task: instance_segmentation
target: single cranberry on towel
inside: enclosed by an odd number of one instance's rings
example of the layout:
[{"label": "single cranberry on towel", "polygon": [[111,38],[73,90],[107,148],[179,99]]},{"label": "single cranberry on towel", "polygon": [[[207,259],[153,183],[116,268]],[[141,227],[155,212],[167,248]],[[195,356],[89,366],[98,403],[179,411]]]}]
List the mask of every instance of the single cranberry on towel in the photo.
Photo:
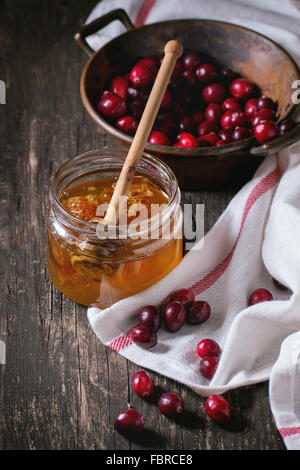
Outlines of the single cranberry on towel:
[{"label": "single cranberry on towel", "polygon": [[176,332],[182,327],[185,322],[186,316],[186,312],[185,308],[183,304],[177,301],[176,301],[169,303],[166,307],[164,314],[164,318],[166,326],[167,329],[171,332]]},{"label": "single cranberry on towel", "polygon": [[145,371],[141,370],[138,370],[138,371],[134,373],[131,380],[134,391],[137,396],[141,398],[145,398],[150,396],[153,391],[154,387],[154,384],[152,379],[149,374]]},{"label": "single cranberry on towel", "polygon": [[231,410],[229,402],[223,397],[218,395],[212,395],[206,399],[205,404],[205,410],[207,414],[210,418],[216,422],[223,424],[231,420]]},{"label": "single cranberry on towel", "polygon": [[157,337],[155,333],[149,328],[146,326],[141,325],[140,327],[139,325],[134,328],[133,328],[131,333],[132,341],[139,346],[145,349],[147,349],[153,347],[157,344]]},{"label": "single cranberry on towel", "polygon": [[184,403],[181,397],[174,393],[166,393],[161,396],[158,402],[158,407],[161,413],[170,416],[175,416],[179,414],[183,411],[184,407]]},{"label": "single cranberry on towel", "polygon": [[183,288],[178,290],[177,290],[172,293],[171,292],[170,300],[173,301],[177,301],[181,302],[184,306],[188,308],[194,300],[194,294],[188,289]]},{"label": "single cranberry on towel", "polygon": [[262,288],[254,290],[250,296],[249,301],[249,303],[248,301],[249,306],[262,302],[266,301],[270,301],[273,300],[273,296],[272,295],[268,290]]},{"label": "single cranberry on towel", "polygon": [[114,421],[114,426],[116,430],[120,433],[125,434],[134,434],[139,432],[144,429],[144,422],[143,417],[140,412],[134,409],[130,409],[121,412],[117,415]]},{"label": "single cranberry on towel", "polygon": [[158,331],[161,325],[162,321],[162,315],[160,311],[157,307],[150,305],[142,308],[139,315],[139,325],[141,325],[145,326],[149,328],[155,333]]}]

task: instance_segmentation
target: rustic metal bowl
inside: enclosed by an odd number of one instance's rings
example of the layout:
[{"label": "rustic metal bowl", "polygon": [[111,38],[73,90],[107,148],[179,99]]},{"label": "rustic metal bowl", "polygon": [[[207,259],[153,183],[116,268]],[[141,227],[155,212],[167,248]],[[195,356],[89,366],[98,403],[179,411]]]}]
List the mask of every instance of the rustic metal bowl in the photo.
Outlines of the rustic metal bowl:
[{"label": "rustic metal bowl", "polygon": [[[278,120],[286,119],[296,107],[291,101],[292,83],[300,77],[300,72],[296,64],[286,51],[265,36],[243,27],[224,22],[208,20],[178,20],[161,22],[135,28],[124,10],[118,8],[89,24],[75,35],[75,39],[90,57],[82,73],[80,89],[83,103],[88,113],[96,123],[113,136],[127,144],[131,143],[132,137],[120,131],[99,114],[96,107],[97,99],[108,86],[112,77],[117,74],[124,63],[130,64],[142,56],[156,56],[162,54],[165,43],[171,39],[178,39],[186,50],[196,50],[202,54],[211,56],[223,67],[230,68],[257,84],[265,95],[270,96],[278,105]],[[194,190],[218,188],[242,183],[251,176],[260,161],[258,157],[278,150],[297,140],[300,136],[300,123],[295,128],[271,143],[258,147],[254,137],[235,143],[220,147],[214,147],[187,149],[155,145],[148,143],[145,148],[145,152],[158,156],[171,167],[178,179],[181,188]],[[95,53],[87,44],[86,37],[94,33],[116,19],[124,24],[128,31],[112,40]]]}]

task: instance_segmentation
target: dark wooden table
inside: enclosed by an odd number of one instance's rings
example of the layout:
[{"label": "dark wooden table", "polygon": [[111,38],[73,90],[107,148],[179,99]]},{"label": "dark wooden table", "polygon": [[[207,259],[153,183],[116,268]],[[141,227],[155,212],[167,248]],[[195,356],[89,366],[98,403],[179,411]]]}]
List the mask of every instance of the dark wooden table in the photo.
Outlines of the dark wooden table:
[{"label": "dark wooden table", "polygon": [[[73,35],[95,4],[97,0],[0,0],[0,79],[7,83],[7,104],[0,105],[1,205],[1,296],[0,339],[5,341],[7,350],[7,366],[0,365],[0,449],[280,449],[284,447],[270,412],[267,383],[230,392],[226,395],[232,404],[236,418],[231,430],[223,430],[205,416],[202,398],[179,384],[153,373],[155,382],[162,390],[179,392],[184,399],[188,410],[184,417],[176,423],[160,415],[154,404],[143,402],[134,396],[129,385],[131,375],[137,367],[101,344],[90,330],[86,315],[86,309],[63,296],[49,281],[46,264],[45,219],[50,175],[67,159],[85,151],[106,145],[115,146],[116,142],[97,128],[83,108],[79,94],[79,78],[86,59],[73,40]],[[151,430],[146,441],[130,442],[115,432],[112,425],[115,414],[128,406],[128,402],[141,411]],[[212,225],[231,199],[235,191],[214,193],[183,193],[183,201],[204,202],[206,230]]]}]

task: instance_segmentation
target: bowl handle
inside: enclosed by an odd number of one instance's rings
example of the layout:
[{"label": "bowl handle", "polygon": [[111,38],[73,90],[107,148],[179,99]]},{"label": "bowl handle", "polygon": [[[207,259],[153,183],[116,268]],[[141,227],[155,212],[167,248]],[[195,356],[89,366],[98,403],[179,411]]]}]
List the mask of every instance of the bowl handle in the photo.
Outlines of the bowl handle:
[{"label": "bowl handle", "polygon": [[275,153],[287,147],[295,142],[300,139],[300,123],[297,123],[296,126],[284,134],[269,142],[263,145],[251,148],[250,153],[255,156],[260,156],[258,157],[264,156]]},{"label": "bowl handle", "polygon": [[134,28],[134,26],[126,12],[122,9],[115,9],[90,23],[82,27],[82,29],[73,36],[75,40],[82,49],[86,52],[88,56],[92,56],[95,51],[87,44],[86,38],[90,35],[95,33],[113,21],[117,20],[121,21],[127,30],[130,30]]}]

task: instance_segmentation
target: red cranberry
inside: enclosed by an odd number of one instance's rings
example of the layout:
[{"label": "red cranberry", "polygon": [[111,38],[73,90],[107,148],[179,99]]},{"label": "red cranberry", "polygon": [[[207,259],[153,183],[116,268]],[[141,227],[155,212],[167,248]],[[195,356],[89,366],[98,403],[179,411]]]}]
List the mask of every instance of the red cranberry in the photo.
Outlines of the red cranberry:
[{"label": "red cranberry", "polygon": [[183,64],[186,70],[193,70],[199,66],[201,62],[201,61],[200,57],[198,53],[194,51],[191,51],[189,52],[183,56]]},{"label": "red cranberry", "polygon": [[230,406],[228,402],[224,397],[217,395],[212,395],[206,399],[205,404],[205,409],[208,416],[213,420],[219,423],[224,423],[228,422],[231,418],[231,410]]},{"label": "red cranberry", "polygon": [[142,115],[144,110],[145,104],[141,101],[136,100],[130,103],[130,105],[131,113],[132,111],[133,116],[139,119]]},{"label": "red cranberry", "polygon": [[222,128],[230,128],[232,127],[231,122],[231,118],[232,114],[236,111],[231,110],[227,110],[223,115],[220,122]]},{"label": "red cranberry", "polygon": [[125,100],[126,100],[127,96],[128,88],[129,85],[127,80],[123,77],[121,76],[117,76],[112,80],[111,87],[111,91],[118,95]]},{"label": "red cranberry", "polygon": [[233,97],[239,99],[244,99],[248,98],[253,94],[254,90],[254,84],[249,81],[243,78],[238,78],[231,83],[230,88],[230,92]]},{"label": "red cranberry", "polygon": [[131,336],[134,343],[143,348],[146,349],[153,347],[157,344],[157,337],[155,333],[149,328],[147,326],[139,325],[132,329],[132,331]]},{"label": "red cranberry", "polygon": [[218,139],[218,137],[216,133],[215,132],[211,132],[207,134],[198,138],[198,142],[204,141],[208,142],[213,146],[215,145]]},{"label": "red cranberry", "polygon": [[195,297],[191,291],[192,290],[183,288],[184,289],[180,289],[176,290],[170,294],[167,300],[169,302],[179,302],[187,308],[191,306],[193,302]]},{"label": "red cranberry", "polygon": [[210,132],[216,132],[218,131],[218,127],[216,123],[213,121],[202,121],[204,122],[200,123],[197,129],[198,135],[201,136],[208,134]]},{"label": "red cranberry", "polygon": [[238,126],[243,127],[247,127],[249,126],[249,122],[248,118],[244,112],[240,111],[236,111],[232,113],[230,121],[231,121],[231,127],[236,127]]},{"label": "red cranberry", "polygon": [[130,79],[133,85],[137,87],[141,87],[149,85],[152,80],[152,73],[150,69],[146,66],[142,64],[136,64],[132,69],[130,73]]},{"label": "red cranberry", "polygon": [[171,143],[167,135],[159,131],[152,131],[149,137],[148,141],[151,143],[156,145],[169,146],[171,145]]},{"label": "red cranberry", "polygon": [[266,120],[274,121],[276,120],[276,116],[274,111],[266,108],[259,111],[252,117],[251,122],[252,126],[254,127],[259,124],[259,122]]},{"label": "red cranberry", "polygon": [[126,110],[126,105],[124,100],[118,95],[110,91],[105,91],[102,95],[98,103],[98,108],[101,113],[106,116],[113,118],[119,117],[125,114]]},{"label": "red cranberry", "polygon": [[148,67],[152,73],[153,78],[157,73],[157,66],[156,62],[153,58],[149,57],[144,57],[139,60],[136,65],[142,65]]},{"label": "red cranberry", "polygon": [[209,318],[211,311],[209,304],[205,301],[194,301],[189,310],[188,315],[188,320],[190,324],[200,324],[204,322]]},{"label": "red cranberry", "polygon": [[219,137],[223,140],[228,140],[230,143],[232,134],[232,129],[230,128],[224,128],[226,129],[221,129],[218,133]]},{"label": "red cranberry", "polygon": [[261,144],[263,144],[277,137],[278,133],[278,129],[276,125],[273,121],[261,121],[255,128],[255,136],[257,141]]},{"label": "red cranberry", "polygon": [[224,99],[227,93],[226,89],[223,84],[218,83],[214,83],[209,85],[204,88],[202,92],[204,101],[210,103],[221,103]]},{"label": "red cranberry", "polygon": [[207,356],[214,356],[218,357],[220,355],[221,351],[221,350],[217,342],[211,339],[204,339],[198,343],[197,348],[197,353],[199,357],[203,358]]},{"label": "red cranberry", "polygon": [[193,87],[198,83],[196,76],[192,70],[185,70],[182,75],[184,79],[188,84],[189,85]]},{"label": "red cranberry", "polygon": [[219,122],[223,114],[223,109],[221,105],[214,103],[212,103],[208,105],[205,111],[205,116],[206,120],[211,121]]},{"label": "red cranberry", "polygon": [[204,113],[200,110],[196,110],[198,111],[195,111],[192,117],[194,121],[198,124],[199,124],[204,121],[205,117],[204,118]]},{"label": "red cranberry", "polygon": [[257,113],[257,102],[258,100],[254,98],[250,98],[246,103],[245,108],[245,112],[247,116],[251,118],[253,116]]},{"label": "red cranberry", "polygon": [[218,357],[214,356],[206,356],[202,358],[201,357],[200,366],[200,371],[206,378],[211,379],[214,375],[216,371],[219,361]]},{"label": "red cranberry", "polygon": [[182,132],[190,132],[190,133],[194,132],[195,128],[195,122],[192,118],[188,117],[183,117],[179,122],[179,130]]},{"label": "red cranberry", "polygon": [[264,96],[263,96],[259,98],[257,102],[257,110],[268,109],[275,110],[276,106],[274,102],[271,98]]},{"label": "red cranberry", "polygon": [[223,110],[227,111],[228,110],[237,111],[241,111],[241,107],[240,103],[234,98],[230,97],[224,100],[222,106]]},{"label": "red cranberry", "polygon": [[249,306],[262,302],[266,301],[270,301],[273,300],[273,296],[272,295],[268,290],[261,288],[260,289],[256,289],[251,295],[248,302]]},{"label": "red cranberry", "polygon": [[247,138],[250,137],[249,129],[248,129],[244,127],[237,127],[233,130],[231,138],[232,142],[234,142],[242,140]]},{"label": "red cranberry", "polygon": [[154,332],[156,333],[159,329],[161,325],[162,321],[162,315],[160,311],[157,307],[151,305],[149,306],[143,307],[139,315],[139,325],[147,326],[149,328]]},{"label": "red cranberry", "polygon": [[170,416],[175,416],[183,412],[184,407],[184,403],[181,397],[174,393],[164,393],[159,399],[158,403],[158,407],[161,413]]},{"label": "red cranberry", "polygon": [[137,121],[134,117],[128,115],[120,118],[116,121],[116,127],[126,133],[131,134],[129,135],[134,135],[138,126],[138,122]]},{"label": "red cranberry", "polygon": [[128,90],[127,90],[129,97],[133,100],[137,99],[139,96],[139,90],[133,87],[128,87]]},{"label": "red cranberry", "polygon": [[125,434],[131,434],[140,432],[144,427],[144,423],[143,416],[137,410],[133,409],[129,409],[122,412],[117,415],[114,421],[114,426],[116,430],[120,433]]},{"label": "red cranberry", "polygon": [[192,134],[188,133],[182,133],[180,136],[179,143],[180,147],[187,148],[194,148],[198,147],[198,141],[196,137]]},{"label": "red cranberry", "polygon": [[190,290],[186,288],[182,288],[172,292],[168,298],[168,302],[174,302],[176,301],[181,303],[187,308],[189,308],[194,300],[194,295]]},{"label": "red cranberry", "polygon": [[162,99],[161,106],[162,109],[166,109],[170,107],[172,103],[172,96],[169,90],[167,88],[165,92],[165,93]]},{"label": "red cranberry", "polygon": [[222,69],[222,74],[227,83],[230,83],[237,78],[237,74],[230,69],[228,68]]},{"label": "red cranberry", "polygon": [[281,135],[285,133],[295,127],[295,123],[292,120],[288,119],[283,121],[279,124],[279,132]]},{"label": "red cranberry", "polygon": [[169,331],[174,332],[178,331],[183,325],[185,321],[186,317],[186,311],[184,305],[177,301],[173,301],[175,302],[170,302],[165,309],[164,314],[164,318],[166,326]]},{"label": "red cranberry", "polygon": [[202,82],[207,83],[211,83],[218,79],[219,73],[218,69],[213,65],[208,63],[199,66],[195,72],[198,79]]},{"label": "red cranberry", "polygon": [[176,301],[181,303],[187,308],[189,308],[194,300],[194,295],[191,290],[186,288],[182,288],[172,292],[163,304],[164,305],[166,306],[167,304],[168,303]]},{"label": "red cranberry", "polygon": [[183,67],[182,63],[180,59],[178,59],[175,65],[174,69],[172,73],[171,79],[175,79],[178,78],[181,73],[183,69]]},{"label": "red cranberry", "polygon": [[138,397],[143,398],[149,397],[153,391],[154,387],[154,384],[152,379],[148,373],[142,370],[139,370],[133,374],[131,381],[135,393]]}]

